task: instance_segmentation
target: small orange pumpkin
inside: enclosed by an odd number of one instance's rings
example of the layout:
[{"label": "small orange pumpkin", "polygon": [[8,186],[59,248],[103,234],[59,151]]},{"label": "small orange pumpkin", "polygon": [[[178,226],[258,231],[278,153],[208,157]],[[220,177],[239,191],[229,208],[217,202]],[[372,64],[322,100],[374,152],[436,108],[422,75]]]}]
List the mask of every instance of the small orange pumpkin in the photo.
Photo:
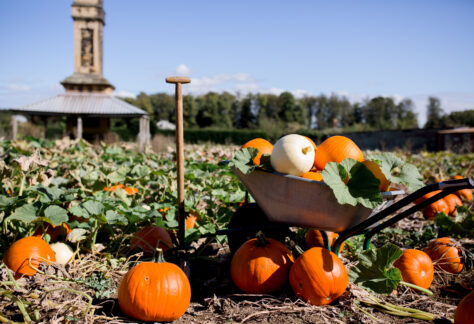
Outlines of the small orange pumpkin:
[{"label": "small orange pumpkin", "polygon": [[50,242],[54,242],[58,240],[60,238],[65,238],[71,231],[71,229],[67,223],[63,223],[60,225],[55,225],[47,223],[44,229],[40,227],[36,229],[36,230],[33,235],[34,236],[40,237],[42,238],[44,234],[48,234],[50,237]]},{"label": "small orange pumpkin", "polygon": [[189,281],[185,274],[179,267],[172,263],[164,262],[160,250],[159,262],[143,262],[132,268],[121,280],[118,290],[118,299],[121,310],[129,316],[142,321],[173,321],[181,317],[186,311],[189,305],[191,297],[191,289]]},{"label": "small orange pumpkin", "polygon": [[433,262],[436,267],[448,272],[455,274],[461,272],[464,266],[463,260],[461,258],[461,253],[455,241],[448,237],[442,237],[429,242],[425,252],[429,255]]},{"label": "small orange pumpkin", "polygon": [[315,153],[315,165],[319,170],[323,170],[328,162],[340,162],[347,158],[352,158],[358,161],[362,162],[364,158],[363,154],[359,147],[350,139],[346,137],[342,136],[331,136],[321,143]]},{"label": "small orange pumpkin", "polygon": [[442,199],[446,202],[447,205],[449,210],[448,215],[455,216],[456,214],[456,207],[461,206],[463,205],[461,200],[457,195],[453,194],[450,194],[446,196]]},{"label": "small orange pumpkin", "polygon": [[273,150],[273,146],[271,143],[264,139],[260,138],[255,138],[245,143],[241,148],[251,148],[249,147],[257,148],[259,152],[258,153],[256,157],[254,158],[253,162],[256,166],[260,164],[260,159],[263,154],[267,154],[271,155]]},{"label": "small orange pumpkin", "polygon": [[151,225],[143,228],[137,232],[131,241],[131,249],[135,249],[137,248],[143,250],[145,254],[149,255],[154,253],[157,246],[158,241],[160,241],[158,247],[164,251],[173,246],[171,237],[168,232],[164,229],[156,225]]},{"label": "small orange pumpkin", "polygon": [[405,249],[401,257],[395,261],[394,266],[400,270],[403,280],[409,283],[411,283],[420,287],[428,289],[433,281],[434,271],[434,267],[432,261],[428,255],[424,252],[419,250],[413,249]]},{"label": "small orange pumpkin", "polygon": [[18,278],[24,275],[29,276],[34,275],[37,271],[29,266],[29,261],[33,267],[38,268],[41,262],[45,262],[49,264],[56,261],[55,253],[50,247],[48,243],[39,237],[32,236],[30,237],[23,238],[13,243],[4,255],[3,261],[11,270],[15,272],[15,278]]},{"label": "small orange pumpkin", "polygon": [[[306,232],[305,236],[305,240],[307,248],[318,247],[326,248],[324,244],[323,236],[322,235],[320,231],[321,230],[314,229],[310,229]],[[329,244],[331,247],[338,237],[338,234],[333,232],[327,231],[326,232],[328,238]],[[343,242],[340,247],[339,252],[339,254],[342,250],[345,244],[345,242]]]},{"label": "small orange pumpkin", "polygon": [[[455,192],[455,193],[459,198],[468,202],[472,200],[473,196],[472,190],[467,188],[466,189],[462,189],[458,191]],[[463,179],[463,177],[459,175],[457,175],[452,178],[454,179]]]},{"label": "small orange pumpkin", "polygon": [[473,324],[474,322],[474,315],[473,311],[474,307],[474,290],[473,290],[464,297],[459,303],[455,311],[454,318],[454,324]]},{"label": "small orange pumpkin", "polygon": [[196,224],[197,218],[195,215],[190,214],[186,217],[185,222],[185,229],[189,229],[194,228]]},{"label": "small orange pumpkin", "polygon": [[289,280],[294,293],[310,303],[314,305],[325,305],[331,303],[343,294],[348,284],[348,275],[345,267],[341,260],[332,252],[326,249],[319,247],[315,247],[306,251],[297,258],[290,270]]},{"label": "small orange pumpkin", "polygon": [[247,293],[269,293],[281,290],[287,282],[288,278],[288,273],[293,262],[293,256],[286,246],[280,242],[271,238],[265,238],[263,234],[259,233],[257,238],[251,239],[244,243],[236,252],[232,258],[231,265],[231,276],[234,283],[238,288]]}]

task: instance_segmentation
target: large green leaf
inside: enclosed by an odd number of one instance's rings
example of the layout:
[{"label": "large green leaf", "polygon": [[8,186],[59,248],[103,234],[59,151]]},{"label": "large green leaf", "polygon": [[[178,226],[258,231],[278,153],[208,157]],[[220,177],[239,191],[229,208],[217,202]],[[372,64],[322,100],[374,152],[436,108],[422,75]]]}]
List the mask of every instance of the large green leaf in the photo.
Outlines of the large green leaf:
[{"label": "large green leaf", "polygon": [[253,160],[257,155],[259,151],[257,148],[244,148],[239,150],[235,153],[234,158],[230,161],[229,166],[234,167],[241,171],[244,174],[248,174],[252,172],[256,167],[253,162]]},{"label": "large green leaf", "polygon": [[33,204],[27,204],[20,207],[16,208],[14,212],[6,219],[11,220],[18,220],[27,223],[34,221],[37,217],[36,213],[37,211],[36,206],[35,208]]},{"label": "large green leaf", "polygon": [[104,208],[104,205],[101,203],[93,200],[89,200],[85,202],[82,205],[87,211],[90,215],[99,215],[103,212]]},{"label": "large green leaf", "polygon": [[67,212],[64,208],[55,205],[51,205],[46,208],[44,212],[45,216],[46,217],[50,220],[53,225],[59,225],[63,223],[68,221],[68,217]]},{"label": "large green leaf", "polygon": [[417,168],[412,164],[406,163],[399,158],[395,154],[388,152],[383,152],[385,153],[369,154],[367,159],[373,160],[379,165],[381,170],[389,182],[399,184],[403,184],[407,186],[411,191],[415,191],[419,189],[424,186],[422,181],[422,177],[419,172]]},{"label": "large green leaf", "polygon": [[359,263],[351,268],[349,272],[349,277],[350,281],[364,288],[377,293],[388,294],[394,290],[402,279],[400,270],[394,267],[393,264],[402,254],[402,250],[398,247],[392,244],[388,244],[380,248],[367,250],[359,254]]},{"label": "large green leaf", "polygon": [[[337,200],[341,204],[349,204],[353,206],[360,205],[370,208],[374,208],[378,206],[382,203],[382,196],[378,188],[380,183],[378,179],[374,176],[370,170],[361,163],[353,159],[349,158],[340,163],[332,162],[327,163],[325,168],[322,173],[323,178],[325,183],[332,189]],[[348,179],[346,184],[344,180]]]},{"label": "large green leaf", "polygon": [[456,208],[456,216],[454,219],[448,216],[443,213],[438,213],[436,216],[435,223],[438,227],[438,232],[440,237],[445,236],[465,237],[474,238],[474,213],[469,210],[466,206],[461,206]]}]

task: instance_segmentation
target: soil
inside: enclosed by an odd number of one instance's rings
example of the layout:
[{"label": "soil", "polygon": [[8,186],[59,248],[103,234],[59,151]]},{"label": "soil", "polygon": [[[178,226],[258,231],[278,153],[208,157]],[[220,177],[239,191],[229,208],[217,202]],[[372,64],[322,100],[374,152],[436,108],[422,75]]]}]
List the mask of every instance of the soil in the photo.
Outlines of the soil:
[{"label": "soil", "polygon": [[[312,306],[295,297],[289,285],[281,293],[270,295],[260,295],[242,294],[233,284],[229,274],[231,255],[228,245],[222,245],[201,239],[186,253],[167,255],[169,261],[179,264],[186,264],[185,268],[190,276],[192,291],[192,300],[187,312],[174,323],[375,323],[379,322],[392,323],[422,323],[426,321],[407,317],[393,316],[361,302],[368,292],[350,283],[345,294],[331,305],[323,306]],[[9,272],[3,265],[0,269],[0,321],[24,322],[25,317],[20,310],[22,303],[32,322],[41,323],[137,323],[124,315],[118,305],[116,293],[119,282],[128,269],[138,262],[146,259],[140,254],[133,254],[118,260],[104,253],[98,252],[83,255],[81,259],[77,259],[71,264],[65,266],[41,265],[39,273],[32,277],[26,277],[14,281]],[[388,296],[376,295],[379,300],[432,313],[438,316],[437,323],[445,323],[452,318],[456,307],[461,298],[474,288],[473,270],[456,275],[437,271],[431,289],[436,294],[432,297],[422,295],[400,285],[396,293]],[[414,231],[419,229],[420,221],[419,214],[400,222],[400,227]],[[465,246],[474,246],[474,240],[464,239],[461,243]],[[348,264],[349,260],[342,257],[343,262]]]}]

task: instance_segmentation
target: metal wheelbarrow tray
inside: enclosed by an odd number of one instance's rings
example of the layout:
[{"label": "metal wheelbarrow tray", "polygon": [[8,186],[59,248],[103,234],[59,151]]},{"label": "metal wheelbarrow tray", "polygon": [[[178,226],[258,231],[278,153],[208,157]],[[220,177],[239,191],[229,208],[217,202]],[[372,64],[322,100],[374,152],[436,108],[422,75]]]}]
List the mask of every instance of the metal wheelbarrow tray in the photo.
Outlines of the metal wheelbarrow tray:
[{"label": "metal wheelbarrow tray", "polygon": [[[469,178],[443,181],[425,186],[395,202],[393,198],[404,193],[404,191],[395,191],[382,193],[384,200],[382,205],[373,210],[362,206],[353,206],[346,204],[342,205],[338,203],[330,187],[323,182],[316,181],[289,175],[257,169],[247,175],[234,168],[234,173],[244,185],[271,222],[282,223],[289,225],[315,228],[340,233],[339,237],[333,246],[332,251],[338,251],[339,244],[350,237],[364,233],[365,237],[364,245],[368,247],[371,237],[383,229],[457,190],[474,188],[474,181]],[[400,210],[424,195],[437,190],[442,190],[435,195],[385,220],[390,215]]]},{"label": "metal wheelbarrow tray", "polygon": [[[338,203],[330,187],[326,183],[294,176],[262,170],[255,170],[247,176],[237,169],[233,169],[236,175],[265,213],[270,221],[305,227],[312,227],[335,232],[340,232],[356,225],[368,218],[374,211],[363,206],[353,206],[346,204],[342,205]],[[382,193],[385,199],[390,199],[405,192],[403,191]],[[381,206],[387,206],[386,202]]]}]

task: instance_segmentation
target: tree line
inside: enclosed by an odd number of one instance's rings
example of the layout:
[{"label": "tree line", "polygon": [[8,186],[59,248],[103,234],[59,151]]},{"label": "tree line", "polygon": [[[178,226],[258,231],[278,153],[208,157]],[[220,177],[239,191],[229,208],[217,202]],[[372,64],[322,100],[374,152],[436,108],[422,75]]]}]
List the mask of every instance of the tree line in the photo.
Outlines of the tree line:
[{"label": "tree line", "polygon": [[[227,92],[220,93],[211,92],[199,96],[187,95],[183,96],[183,118],[185,127],[194,128],[246,129],[279,130],[286,127],[315,129],[319,130],[340,129],[344,131],[414,129],[419,127],[413,103],[411,99],[406,98],[397,103],[393,98],[381,96],[355,103],[351,103],[345,96],[331,95],[307,96],[297,99],[291,92],[284,92],[279,95],[269,94],[248,94],[244,96],[237,96]],[[150,94],[141,93],[135,98],[125,98],[126,101],[148,112],[154,121],[165,120],[175,123],[175,100],[174,95],[164,93]],[[469,110],[458,112],[453,112],[448,115],[444,113],[438,98],[430,97],[428,103],[426,128],[440,128],[464,125],[469,126],[474,126],[474,110]]]}]

